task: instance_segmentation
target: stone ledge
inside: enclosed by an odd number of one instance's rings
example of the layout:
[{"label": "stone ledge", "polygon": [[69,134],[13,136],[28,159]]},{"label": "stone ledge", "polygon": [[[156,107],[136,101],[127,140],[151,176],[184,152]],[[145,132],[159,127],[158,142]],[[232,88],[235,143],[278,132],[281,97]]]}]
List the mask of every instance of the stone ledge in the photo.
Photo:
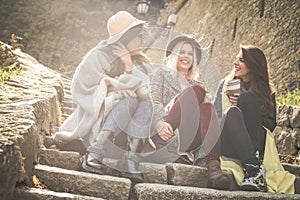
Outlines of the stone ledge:
[{"label": "stone ledge", "polygon": [[39,164],[51,166],[65,169],[74,170],[80,170],[81,166],[81,156],[76,152],[66,152],[68,151],[62,152],[57,150],[45,149],[45,148],[39,150]]},{"label": "stone ledge", "polygon": [[214,200],[221,199],[253,199],[266,200],[264,199],[277,200],[282,199],[293,200],[300,199],[300,195],[298,194],[293,195],[281,194],[277,194],[261,192],[232,191],[224,191],[205,188],[187,187],[156,184],[143,183],[135,185],[133,199],[136,200],[140,199],[147,200],[158,199],[162,199],[166,200],[168,199],[172,200],[193,199],[216,199]]},{"label": "stone ledge", "polygon": [[[144,162],[139,165],[140,170],[144,172],[144,183],[154,183],[174,185],[181,186],[185,186],[206,188],[208,179],[207,174],[207,168],[196,166],[174,163],[161,164],[149,163]],[[74,152],[60,151],[48,149],[41,149],[42,154],[40,164],[47,164],[54,167],[58,167],[66,169],[81,170],[81,158],[79,154]],[[283,164],[286,170],[295,175],[299,177],[299,166],[291,165],[287,164]],[[238,188],[232,175],[233,174],[228,173],[231,182],[231,186],[230,190],[237,190]],[[112,167],[116,167],[117,161],[113,159],[108,159],[104,159],[104,163]],[[300,178],[298,177],[295,181],[295,193],[300,193]],[[107,175],[116,176],[113,171],[107,171]],[[68,162],[66,163],[66,159]],[[97,173],[96,171],[93,173]]]},{"label": "stone ledge", "polygon": [[55,167],[51,167],[43,165],[36,165],[34,172],[40,181],[41,181],[51,190],[58,192],[64,192],[78,194],[82,195],[86,195],[108,199],[128,199],[130,191],[131,186],[131,182],[129,179],[109,176],[105,175],[100,175],[63,169]]},{"label": "stone ledge", "polygon": [[41,134],[50,134],[54,126],[59,125],[60,110],[59,110],[58,99],[62,99],[63,95],[63,91],[61,82],[60,75],[52,70],[47,68],[39,63],[32,57],[18,50],[13,53],[18,57],[18,61],[22,67],[22,69],[19,75],[12,76],[9,80],[5,81],[5,85],[0,86],[0,173],[0,199],[11,199],[14,188],[17,182],[29,182],[33,167],[33,163],[37,162],[37,152],[42,143]]},{"label": "stone ledge", "polygon": [[43,199],[52,200],[72,200],[76,199],[81,200],[105,200],[103,199],[98,197],[94,197],[79,195],[74,194],[57,192],[51,191],[45,189],[31,188],[24,187],[20,187],[15,189],[14,198],[16,200],[25,200],[23,199],[30,200],[39,200]]}]

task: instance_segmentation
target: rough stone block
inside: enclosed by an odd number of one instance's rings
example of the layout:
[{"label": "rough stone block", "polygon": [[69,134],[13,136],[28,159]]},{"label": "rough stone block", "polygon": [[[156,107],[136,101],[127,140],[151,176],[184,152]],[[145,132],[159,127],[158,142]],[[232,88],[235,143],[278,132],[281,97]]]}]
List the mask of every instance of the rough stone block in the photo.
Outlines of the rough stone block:
[{"label": "rough stone block", "polygon": [[25,200],[23,199],[30,200],[40,200],[44,199],[51,200],[69,200],[74,199],[87,200],[104,200],[104,199],[96,197],[87,196],[79,195],[74,194],[57,192],[46,190],[35,188],[31,188],[23,187],[21,188],[15,188],[14,197],[15,200]]},{"label": "rough stone block", "polygon": [[298,151],[296,147],[296,144],[294,139],[291,134],[292,130],[291,128],[285,128],[281,129],[281,132],[276,131],[281,128],[276,128],[275,141],[277,149],[279,154],[284,155],[296,155]]},{"label": "rough stone block", "polygon": [[36,165],[34,171],[39,180],[45,184],[49,189],[58,192],[64,192],[78,194],[82,195],[86,195],[108,199],[128,199],[130,191],[131,185],[131,181],[128,179],[116,177],[81,172],[42,165]]},{"label": "rough stone block", "polygon": [[300,106],[291,106],[292,112],[290,117],[290,121],[291,127],[296,128],[300,128]]},{"label": "rough stone block", "polygon": [[142,173],[143,171],[144,181],[147,183],[156,183],[167,184],[167,173],[166,166],[162,164],[148,163],[140,163],[140,164],[139,168]]},{"label": "rough stone block", "polygon": [[289,127],[290,125],[289,115],[291,112],[291,110],[289,106],[285,105],[280,105],[278,106],[277,107],[277,125],[282,126]]},{"label": "rough stone block", "polygon": [[283,166],[285,170],[295,175],[300,176],[300,167],[299,165],[295,165],[286,163],[283,163],[282,166]]},{"label": "rough stone block", "polygon": [[295,189],[294,193],[296,194],[300,194],[300,177],[296,177],[294,184],[294,189]]},{"label": "rough stone block", "polygon": [[207,183],[208,179],[207,174],[207,168],[189,165],[180,164],[174,163],[169,163],[167,166],[168,180],[169,184],[176,185],[186,186],[203,187],[207,187]]},{"label": "rough stone block", "polygon": [[135,185],[133,194],[132,199],[136,200],[140,199],[144,200],[161,199],[170,199],[174,200],[191,199],[209,199],[213,200],[222,199],[252,199],[263,200],[267,199],[272,200],[286,199],[291,200],[295,200],[300,198],[299,194],[292,195],[282,194],[277,194],[261,192],[231,191],[224,191],[205,188],[186,187],[180,186],[176,186],[156,184],[151,184],[144,183]]},{"label": "rough stone block", "polygon": [[61,151],[49,149],[40,149],[39,154],[39,164],[53,166],[53,167],[57,167],[65,169],[74,170],[78,170],[80,169],[81,159],[80,160],[81,156],[77,152],[73,152]]},{"label": "rough stone block", "polygon": [[291,137],[293,138],[295,146],[299,151],[300,149],[300,128],[293,128],[292,132],[291,133]]}]

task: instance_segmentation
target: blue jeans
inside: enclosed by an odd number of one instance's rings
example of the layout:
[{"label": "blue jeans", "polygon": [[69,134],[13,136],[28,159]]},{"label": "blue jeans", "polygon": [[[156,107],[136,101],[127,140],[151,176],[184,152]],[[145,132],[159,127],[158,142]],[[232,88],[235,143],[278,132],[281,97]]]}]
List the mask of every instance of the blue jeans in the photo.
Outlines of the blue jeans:
[{"label": "blue jeans", "polygon": [[135,98],[126,98],[119,101],[108,115],[104,123],[102,130],[107,130],[112,132],[116,135],[122,132],[126,133],[129,137],[144,138],[148,138],[151,132],[152,112],[152,103],[149,101],[139,101]]},{"label": "blue jeans", "polygon": [[[152,108],[152,103],[149,101],[139,101],[135,98],[126,98],[119,101],[114,107],[108,115],[100,132],[96,139],[96,143],[88,147],[87,152],[93,153],[93,157],[98,158],[96,159],[101,160],[105,157],[113,157],[117,158],[118,156],[122,155],[123,151],[117,145],[112,142],[108,140],[109,135],[105,135],[104,132],[108,131],[114,134],[113,139],[121,133],[125,133],[128,138],[126,141],[121,141],[121,145],[128,145],[129,138],[139,138],[141,139],[150,137],[151,130]],[[122,144],[125,142],[127,144]]]}]

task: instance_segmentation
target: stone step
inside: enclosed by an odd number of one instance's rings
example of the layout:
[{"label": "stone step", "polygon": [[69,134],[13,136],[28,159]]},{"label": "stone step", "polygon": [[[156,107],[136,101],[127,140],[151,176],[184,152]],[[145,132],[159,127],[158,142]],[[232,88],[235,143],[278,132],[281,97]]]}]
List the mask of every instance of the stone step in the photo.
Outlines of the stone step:
[{"label": "stone step", "polygon": [[300,165],[295,165],[287,163],[284,163],[282,164],[285,170],[289,171],[289,172],[298,176],[300,176]]},{"label": "stone step", "polygon": [[65,94],[64,96],[64,100],[68,100],[72,101],[73,98],[71,94]]},{"label": "stone step", "polygon": [[[82,170],[86,172],[86,173],[91,172],[97,173],[97,170],[93,171],[93,168],[90,168],[90,171],[85,171],[81,166],[82,161],[82,157],[79,153],[75,152],[65,151],[60,151],[52,149],[42,148],[39,152],[39,164],[66,169],[75,170],[79,171]],[[139,169],[144,173],[144,178],[145,182],[150,183],[155,183],[168,184],[167,175],[167,170],[166,165],[151,163],[140,163]],[[117,160],[113,159],[108,159],[104,158],[103,163],[110,167],[116,169]],[[49,146],[55,142],[52,137],[47,137],[47,145]],[[115,171],[107,170],[107,175],[116,176]],[[180,181],[175,181],[175,182],[180,184]]]},{"label": "stone step", "polygon": [[71,83],[71,79],[67,77],[61,77],[62,82],[67,85],[70,85]]},{"label": "stone step", "polygon": [[73,107],[73,101],[71,100],[63,100],[62,103],[62,107],[74,108]]},{"label": "stone step", "polygon": [[15,187],[14,198],[16,200],[70,200],[68,199],[72,200],[76,199],[81,200],[104,200],[103,198],[87,196],[83,195],[69,194],[71,193],[56,192],[44,189],[35,188],[21,187],[17,187],[16,189]]},{"label": "stone step", "polygon": [[135,185],[133,192],[134,194],[132,199],[137,200],[141,199],[146,200],[158,199],[167,200],[199,199],[208,199],[212,200],[225,199],[241,199],[274,200],[284,199],[287,200],[300,200],[300,195],[298,194],[291,195],[285,194],[277,194],[261,192],[232,191],[224,191],[204,188],[177,186],[159,184],[141,183]]},{"label": "stone step", "polygon": [[66,107],[62,107],[61,109],[63,113],[69,115],[73,113],[74,109],[71,107],[72,108]]},{"label": "stone step", "polygon": [[67,87],[64,87],[64,94],[67,95],[71,95],[72,93],[71,94],[71,89]]},{"label": "stone step", "polygon": [[40,149],[39,154],[39,164],[66,169],[73,170],[80,170],[81,161],[81,157],[78,152],[61,151],[49,149]]},{"label": "stone step", "polygon": [[106,199],[128,199],[130,194],[131,182],[129,179],[104,175],[93,174],[89,173],[82,172],[43,165],[35,165],[34,173],[41,182],[46,185],[47,189],[57,192],[64,192],[76,194],[80,195],[84,195],[96,197],[100,197]]},{"label": "stone step", "polygon": [[[160,164],[141,162],[139,168],[143,173],[145,183],[153,183],[166,184],[180,186],[198,187],[205,188],[207,187],[208,178],[207,175],[207,168],[203,167],[174,163]],[[82,157],[78,153],[72,152],[51,150],[49,149],[42,149],[40,153],[40,164],[45,164],[56,167],[64,168],[66,169],[83,170],[81,167]],[[104,163],[112,168],[116,168],[117,161],[113,159],[104,159]],[[232,175],[228,173],[231,182],[231,186],[230,190],[237,190],[238,188]],[[298,176],[295,181],[295,193],[300,193],[300,179]],[[115,176],[114,172],[108,170],[106,174],[108,175]],[[89,172],[93,172],[92,167]],[[63,161],[68,160],[68,163]],[[98,173],[95,170],[94,173]]]},{"label": "stone step", "polygon": [[63,113],[61,116],[62,120],[62,122],[70,116],[71,115],[67,114]]},{"label": "stone step", "polygon": [[[155,183],[176,185],[198,187],[207,187],[208,178],[207,175],[207,168],[196,166],[182,164],[176,163],[158,164],[154,163],[143,162],[139,164],[139,169],[143,174],[145,183]],[[92,168],[88,171],[81,168],[82,157],[77,152],[60,151],[49,149],[41,149],[39,163],[45,165],[67,169],[78,170],[83,170],[86,172],[93,172]],[[113,159],[109,159],[105,158],[102,162],[111,168],[117,169],[117,160]],[[107,175],[115,176],[114,171],[106,170]],[[97,173],[96,169],[93,173]],[[64,161],[68,160],[68,162]]]}]

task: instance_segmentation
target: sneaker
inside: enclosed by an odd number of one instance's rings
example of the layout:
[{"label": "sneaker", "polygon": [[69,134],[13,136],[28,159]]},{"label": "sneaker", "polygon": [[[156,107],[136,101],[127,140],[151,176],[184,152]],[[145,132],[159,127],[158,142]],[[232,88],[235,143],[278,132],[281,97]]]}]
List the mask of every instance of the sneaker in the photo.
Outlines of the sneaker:
[{"label": "sneaker", "polygon": [[[264,165],[259,166],[255,165],[247,165],[245,171],[245,177],[243,181],[240,186],[241,190],[248,191],[254,191],[267,192],[267,187],[265,179],[265,173],[266,171]],[[256,173],[254,174],[252,173],[256,171]],[[249,173],[250,170],[250,175]]]}]

